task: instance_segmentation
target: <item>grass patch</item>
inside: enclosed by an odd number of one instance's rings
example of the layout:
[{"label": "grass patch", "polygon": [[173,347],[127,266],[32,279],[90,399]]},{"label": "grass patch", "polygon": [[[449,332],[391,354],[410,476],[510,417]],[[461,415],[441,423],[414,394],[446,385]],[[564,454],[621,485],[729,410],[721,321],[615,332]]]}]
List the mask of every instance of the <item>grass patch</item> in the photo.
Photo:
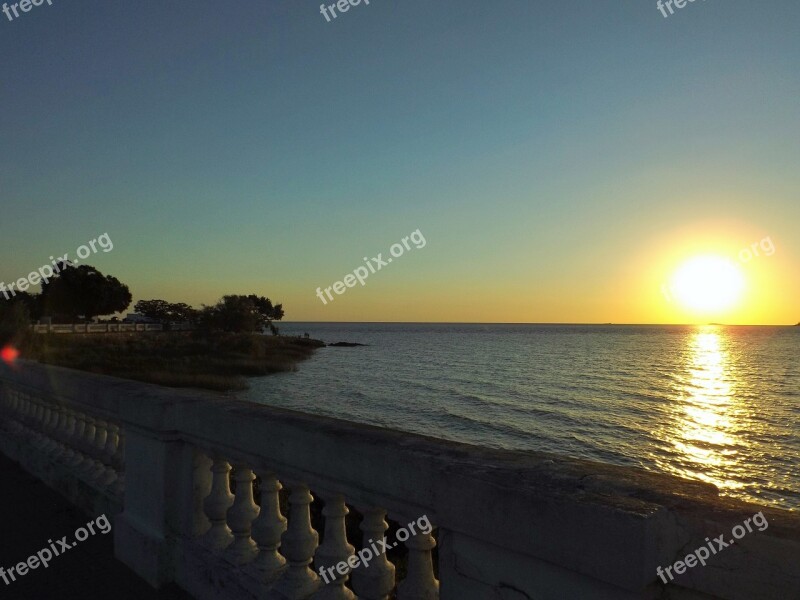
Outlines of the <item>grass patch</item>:
[{"label": "grass patch", "polygon": [[171,387],[190,387],[224,391],[247,389],[245,377],[262,376],[295,370],[297,363],[310,357],[316,348],[324,346],[322,341],[292,337],[223,333],[200,336],[191,332],[151,332],[147,333],[81,334],[42,334],[34,336],[22,350],[23,357],[50,364]]}]

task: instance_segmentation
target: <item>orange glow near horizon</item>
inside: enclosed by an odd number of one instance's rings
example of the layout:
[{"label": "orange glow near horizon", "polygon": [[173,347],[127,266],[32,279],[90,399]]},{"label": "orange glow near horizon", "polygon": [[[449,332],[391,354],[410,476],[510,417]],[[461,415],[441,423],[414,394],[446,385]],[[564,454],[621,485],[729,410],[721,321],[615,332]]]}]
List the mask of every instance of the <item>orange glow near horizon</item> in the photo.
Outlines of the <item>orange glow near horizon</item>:
[{"label": "orange glow near horizon", "polygon": [[663,232],[626,265],[626,271],[636,279],[636,284],[628,288],[632,298],[638,300],[638,305],[633,302],[628,306],[638,317],[632,321],[671,324],[700,324],[715,323],[753,325],[795,325],[800,317],[796,303],[799,288],[791,249],[778,238],[766,236],[764,231],[747,224],[733,221],[693,223],[682,228]]}]

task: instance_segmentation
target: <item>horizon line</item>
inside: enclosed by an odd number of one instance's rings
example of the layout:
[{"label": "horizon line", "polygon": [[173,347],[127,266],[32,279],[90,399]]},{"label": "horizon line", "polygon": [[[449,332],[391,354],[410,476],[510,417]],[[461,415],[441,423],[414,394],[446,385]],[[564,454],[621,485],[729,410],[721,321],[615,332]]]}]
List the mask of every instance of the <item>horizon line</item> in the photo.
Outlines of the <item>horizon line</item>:
[{"label": "horizon line", "polygon": [[711,326],[734,327],[797,327],[800,323],[794,324],[758,324],[736,323],[646,323],[586,322],[462,322],[440,321],[341,321],[285,320],[278,322],[279,324],[294,323],[305,323],[326,324],[331,323],[354,324],[418,324],[422,325],[430,324],[465,325],[573,325],[596,326],[663,326],[686,327]]}]

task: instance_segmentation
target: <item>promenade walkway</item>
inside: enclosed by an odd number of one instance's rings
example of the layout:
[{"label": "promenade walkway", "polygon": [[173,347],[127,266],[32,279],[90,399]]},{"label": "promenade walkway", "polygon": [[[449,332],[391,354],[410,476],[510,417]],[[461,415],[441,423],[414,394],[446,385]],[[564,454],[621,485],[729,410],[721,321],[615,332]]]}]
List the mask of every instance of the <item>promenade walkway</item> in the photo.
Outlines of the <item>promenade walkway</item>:
[{"label": "promenade walkway", "polygon": [[[113,558],[113,529],[109,535],[96,534],[53,560],[46,569],[40,566],[13,581],[7,574],[9,585],[0,578],[0,600],[192,600],[190,596],[175,586],[159,591],[154,590],[125,566]],[[61,496],[28,474],[12,461],[0,454],[0,509],[3,516],[0,526],[0,564],[6,571],[49,545],[48,539],[55,541],[65,536],[72,540],[76,530],[98,515],[86,515],[71,505]]]}]

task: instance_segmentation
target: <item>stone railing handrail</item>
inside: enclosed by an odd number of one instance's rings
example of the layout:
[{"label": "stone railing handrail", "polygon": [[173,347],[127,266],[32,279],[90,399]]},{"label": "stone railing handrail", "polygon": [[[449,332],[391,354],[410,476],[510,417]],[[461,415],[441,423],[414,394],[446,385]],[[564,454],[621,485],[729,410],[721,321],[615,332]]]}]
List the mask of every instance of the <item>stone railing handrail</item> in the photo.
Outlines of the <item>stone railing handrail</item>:
[{"label": "stone railing handrail", "polygon": [[[14,419],[21,394],[57,407],[32,411],[18,422],[30,432],[42,423],[44,456],[59,459],[69,449],[70,412],[94,416],[97,429],[116,427],[124,441],[124,465],[116,465],[112,435],[93,445],[104,451],[87,461],[90,477],[76,494],[84,508],[120,505],[114,531],[117,556],[155,586],[175,580],[198,598],[352,598],[351,588],[363,599],[388,597],[399,579],[398,599],[545,598],[657,598],[664,590],[655,568],[668,565],[761,510],[769,520],[769,529],[750,534],[716,557],[713,565],[692,570],[669,586],[671,598],[691,598],[696,591],[714,598],[800,598],[800,553],[800,514],[719,497],[715,487],[646,471],[538,453],[492,450],[244,402],[216,394],[176,390],[24,362],[15,370],[4,368],[0,373],[5,411]],[[325,587],[307,566],[332,565],[350,556],[360,540],[347,539],[345,527],[348,506],[362,514],[364,539],[381,537],[389,519],[401,525],[425,515],[436,528],[436,536],[415,534],[408,541],[408,573],[402,580],[388,560],[351,571]],[[309,506],[315,495],[325,501],[323,541],[312,527]],[[51,483],[64,481],[63,471],[54,476],[41,461],[25,465]],[[254,503],[251,481],[260,476],[261,509]],[[23,454],[19,443],[0,446],[6,453]],[[289,505],[288,524],[280,504]],[[230,493],[231,464],[236,490]],[[291,492],[287,499],[281,481]]]}]

